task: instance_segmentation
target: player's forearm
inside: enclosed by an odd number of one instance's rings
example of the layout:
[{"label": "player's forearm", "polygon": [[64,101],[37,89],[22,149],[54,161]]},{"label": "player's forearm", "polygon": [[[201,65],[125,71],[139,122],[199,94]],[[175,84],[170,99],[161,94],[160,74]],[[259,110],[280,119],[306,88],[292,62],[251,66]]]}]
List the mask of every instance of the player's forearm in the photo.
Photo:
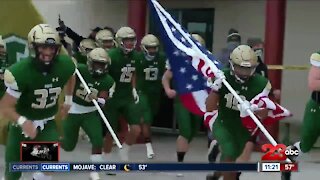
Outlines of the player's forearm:
[{"label": "player's forearm", "polygon": [[16,112],[15,108],[16,100],[15,100],[6,93],[5,94],[1,100],[0,103],[0,112],[5,118],[9,119],[14,122],[17,122],[21,115]]},{"label": "player's forearm", "polygon": [[12,108],[4,108],[0,107],[1,109],[1,114],[6,118],[13,122],[17,122],[18,120],[21,116],[21,115],[16,112],[14,107]]},{"label": "player's forearm", "polygon": [[312,91],[320,91],[320,80],[310,80],[308,83],[309,90]]},{"label": "player's forearm", "polygon": [[66,85],[65,86],[65,95],[68,96],[72,96],[73,94],[76,81],[75,75],[73,75],[68,81]]},{"label": "player's forearm", "polygon": [[211,112],[218,109],[219,96],[220,95],[214,92],[211,92],[207,98],[205,103],[206,105],[206,112]]},{"label": "player's forearm", "polygon": [[172,72],[168,70],[164,73],[164,74],[162,78],[162,83],[163,87],[166,91],[170,89],[171,89],[170,86],[170,82],[172,78]]},{"label": "player's forearm", "polygon": [[134,73],[132,78],[131,85],[132,83],[132,88],[136,88],[136,80],[137,76],[136,78],[136,73]]}]

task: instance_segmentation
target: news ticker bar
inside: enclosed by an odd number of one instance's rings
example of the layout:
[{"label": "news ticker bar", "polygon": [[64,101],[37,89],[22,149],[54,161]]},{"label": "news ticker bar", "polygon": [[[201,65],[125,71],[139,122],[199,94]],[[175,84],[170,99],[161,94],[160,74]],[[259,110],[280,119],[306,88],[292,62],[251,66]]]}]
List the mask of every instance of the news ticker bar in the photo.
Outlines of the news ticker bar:
[{"label": "news ticker bar", "polygon": [[54,172],[64,172],[89,171],[123,171],[127,172],[132,171],[242,171],[269,172],[292,171],[298,171],[298,165],[294,163],[257,163],[130,163],[126,164],[112,163],[95,164],[91,163],[11,163],[10,168],[11,172],[26,172],[31,171]]}]

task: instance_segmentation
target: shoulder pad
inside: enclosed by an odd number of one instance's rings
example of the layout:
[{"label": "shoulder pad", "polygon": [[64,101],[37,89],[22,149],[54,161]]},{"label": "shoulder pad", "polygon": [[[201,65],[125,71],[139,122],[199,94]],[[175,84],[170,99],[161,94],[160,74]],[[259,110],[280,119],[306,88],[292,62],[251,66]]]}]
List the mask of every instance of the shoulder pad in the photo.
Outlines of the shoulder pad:
[{"label": "shoulder pad", "polygon": [[6,86],[14,90],[18,90],[18,86],[16,81],[15,78],[11,72],[7,69],[6,71],[5,69],[4,78],[4,79]]},{"label": "shoulder pad", "polygon": [[72,60],[76,67],[77,69],[78,64],[77,60],[73,57],[71,57]]},{"label": "shoulder pad", "polygon": [[266,86],[265,89],[270,90],[272,89],[272,85],[271,85],[270,81],[268,81]]}]

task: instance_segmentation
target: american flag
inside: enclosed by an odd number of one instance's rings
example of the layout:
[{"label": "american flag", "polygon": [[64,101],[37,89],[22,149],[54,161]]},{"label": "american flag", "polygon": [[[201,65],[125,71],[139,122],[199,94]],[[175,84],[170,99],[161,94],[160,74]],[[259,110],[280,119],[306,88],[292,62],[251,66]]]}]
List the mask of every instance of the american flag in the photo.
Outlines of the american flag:
[{"label": "american flag", "polygon": [[201,116],[206,112],[205,105],[205,101],[208,95],[209,89],[206,82],[208,77],[214,77],[214,72],[218,71],[221,66],[217,59],[204,47],[197,41],[172,18],[170,14],[165,11],[157,1],[151,0],[150,3],[151,12],[155,18],[155,23],[159,25],[159,28],[161,39],[165,45],[165,50],[173,76],[175,88],[184,106],[191,112]]},{"label": "american flag", "polygon": [[[210,51],[209,51],[198,42],[179,24],[173,19],[169,13],[165,11],[159,3],[155,0],[150,0],[149,2],[150,8],[160,33],[161,39],[165,45],[165,50],[168,57],[170,68],[173,74],[175,88],[177,91],[183,104],[190,112],[203,116],[206,112],[205,101],[208,96],[209,89],[207,86],[207,77],[213,78],[215,73],[222,67],[218,60],[214,57]],[[267,108],[271,110],[264,122],[265,125],[268,125],[292,115],[289,111],[278,104],[270,100],[264,92],[263,92],[250,101],[253,104],[257,104],[259,108]],[[254,128],[255,124],[249,116],[241,117],[245,126],[248,128]],[[212,115],[205,117],[205,124],[212,124],[218,116],[218,111],[214,111]]]}]

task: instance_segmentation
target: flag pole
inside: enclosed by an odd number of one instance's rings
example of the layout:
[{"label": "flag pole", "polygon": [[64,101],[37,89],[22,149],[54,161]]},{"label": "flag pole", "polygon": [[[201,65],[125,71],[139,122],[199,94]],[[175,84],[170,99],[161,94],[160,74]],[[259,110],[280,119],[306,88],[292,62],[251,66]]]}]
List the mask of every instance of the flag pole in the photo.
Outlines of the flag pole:
[{"label": "flag pole", "polygon": [[[173,25],[192,46],[195,51],[197,51],[197,53],[201,55],[202,53],[200,49],[197,46],[190,38],[188,34],[183,31],[180,24],[176,23],[169,13],[165,11],[161,5],[155,0],[151,0],[158,14],[158,9],[162,13],[170,20]],[[273,146],[277,146],[277,143],[267,130],[265,128],[259,120],[250,109],[245,110],[264,134]],[[243,104],[244,102],[231,86],[224,78],[222,81],[223,83],[227,88],[234,96],[240,104]],[[205,55],[201,57],[201,58],[205,60],[213,71],[220,71],[212,61]],[[291,162],[291,161],[288,157],[286,161]]]}]

